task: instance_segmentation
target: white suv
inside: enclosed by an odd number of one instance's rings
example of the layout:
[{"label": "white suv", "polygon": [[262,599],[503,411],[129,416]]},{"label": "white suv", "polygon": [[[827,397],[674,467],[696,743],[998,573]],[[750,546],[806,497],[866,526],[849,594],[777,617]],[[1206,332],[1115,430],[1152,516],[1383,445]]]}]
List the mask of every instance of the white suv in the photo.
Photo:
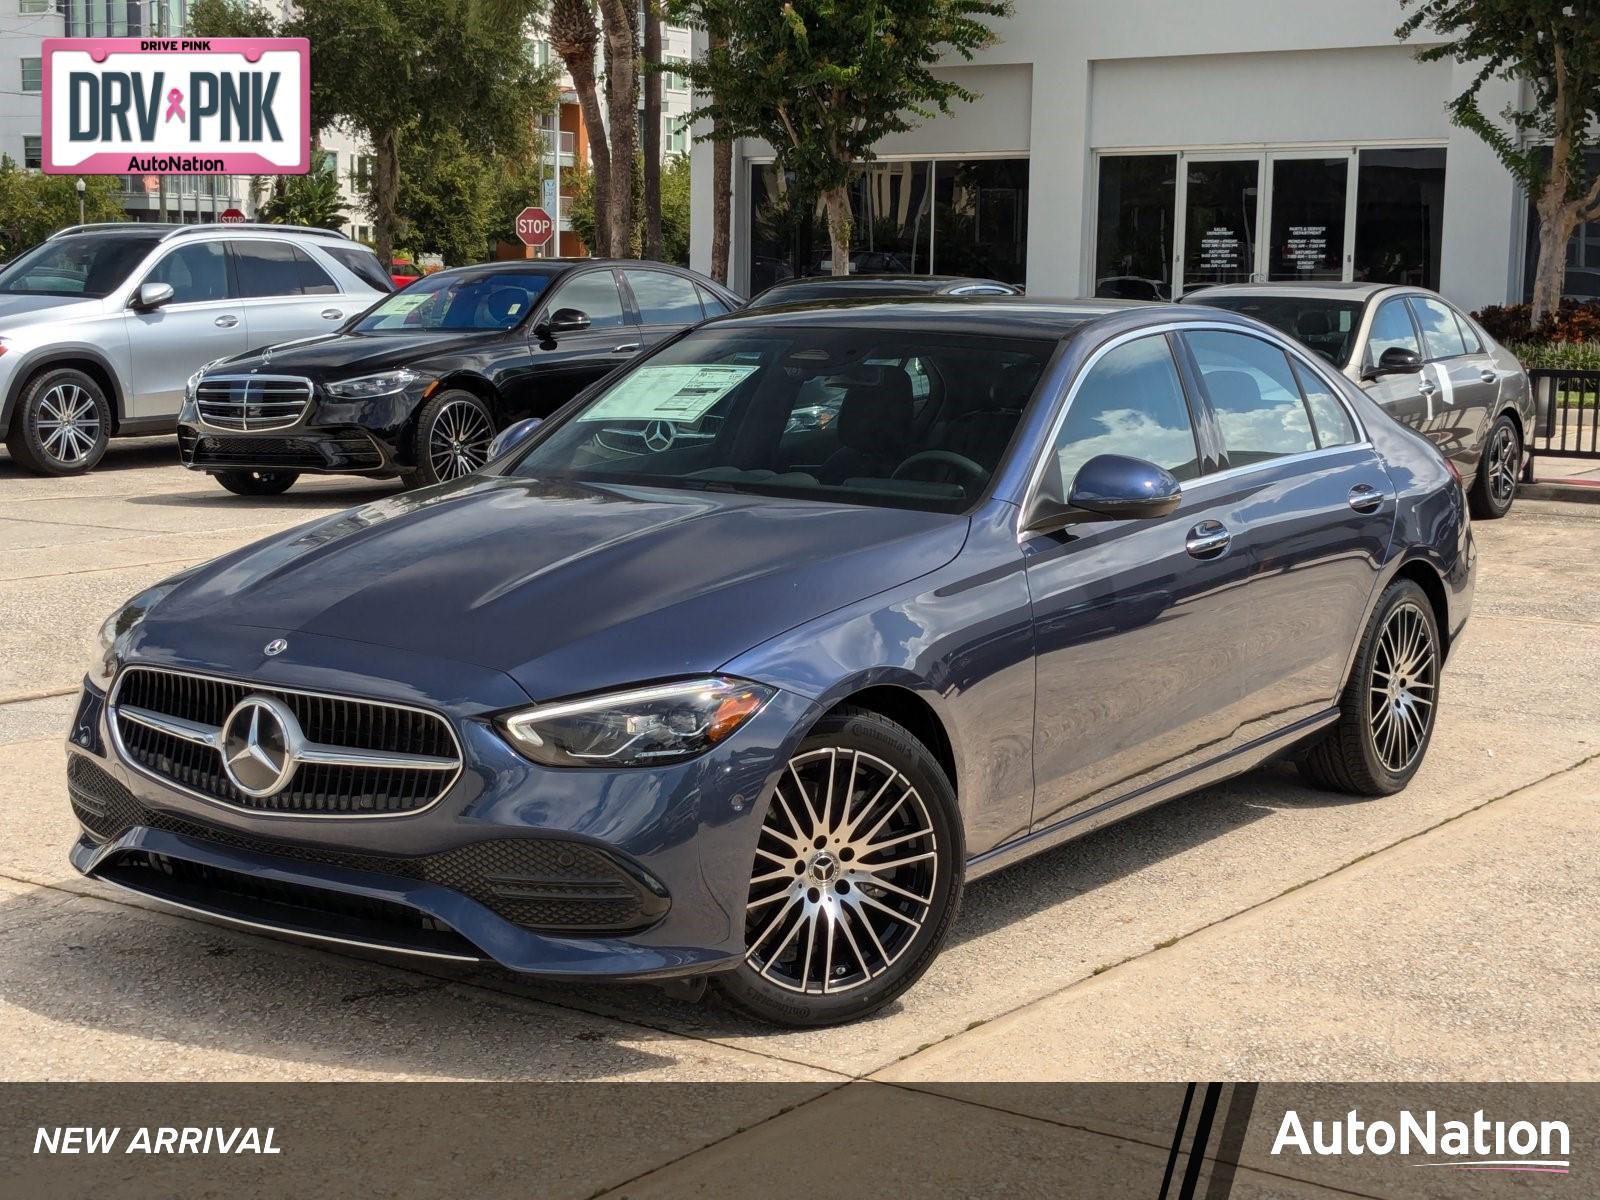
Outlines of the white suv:
[{"label": "white suv", "polygon": [[188,376],[211,361],[294,339],[334,332],[393,287],[371,250],[335,231],[280,225],[178,225],[118,223],[64,229],[0,270],[0,426],[13,459],[25,469],[58,476],[86,472],[100,460],[110,437],[158,434],[175,430]]}]

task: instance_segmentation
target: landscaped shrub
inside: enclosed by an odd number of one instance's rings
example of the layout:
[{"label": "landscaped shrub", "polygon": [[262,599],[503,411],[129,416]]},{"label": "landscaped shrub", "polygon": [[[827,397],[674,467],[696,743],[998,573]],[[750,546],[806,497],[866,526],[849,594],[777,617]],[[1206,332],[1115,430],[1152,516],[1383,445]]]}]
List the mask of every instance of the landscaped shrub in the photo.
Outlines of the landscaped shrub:
[{"label": "landscaped shrub", "polygon": [[1528,344],[1532,345],[1600,342],[1600,302],[1580,303],[1569,301],[1563,303],[1557,312],[1552,313],[1535,329],[1531,322],[1531,308],[1528,304],[1487,306],[1472,315],[1501,344]]}]

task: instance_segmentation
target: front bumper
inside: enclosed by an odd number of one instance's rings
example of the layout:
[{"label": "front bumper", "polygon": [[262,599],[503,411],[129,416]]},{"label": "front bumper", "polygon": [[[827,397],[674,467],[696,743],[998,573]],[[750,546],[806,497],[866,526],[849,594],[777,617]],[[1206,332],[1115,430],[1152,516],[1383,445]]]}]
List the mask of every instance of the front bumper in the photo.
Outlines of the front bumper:
[{"label": "front bumper", "polygon": [[[804,727],[812,702],[782,692],[727,742],[691,762],[660,770],[553,770],[530,763],[505,744],[483,712],[447,711],[463,746],[467,768],[439,803],[421,812],[380,818],[346,819],[243,812],[169,785],[119,757],[103,696],[88,686],[69,740],[69,791],[82,831],[69,857],[81,873],[213,919],[310,940],[447,959],[488,959],[515,971],[555,978],[645,979],[733,967],[744,950],[744,905],[764,797]],[[386,696],[353,681],[342,693],[416,702],[415,689],[391,686]],[[275,659],[260,687],[287,686],[295,666]],[[584,920],[552,923],[552,913],[582,913]],[[311,651],[314,639],[300,633],[295,644]]]},{"label": "front bumper", "polygon": [[188,469],[213,473],[226,470],[275,470],[308,473],[392,476],[415,465],[412,444],[416,413],[425,399],[425,384],[420,383],[405,391],[363,400],[333,400],[317,385],[303,415],[293,424],[275,429],[245,431],[206,424],[195,402],[186,402],[180,415],[178,433],[180,460]]}]

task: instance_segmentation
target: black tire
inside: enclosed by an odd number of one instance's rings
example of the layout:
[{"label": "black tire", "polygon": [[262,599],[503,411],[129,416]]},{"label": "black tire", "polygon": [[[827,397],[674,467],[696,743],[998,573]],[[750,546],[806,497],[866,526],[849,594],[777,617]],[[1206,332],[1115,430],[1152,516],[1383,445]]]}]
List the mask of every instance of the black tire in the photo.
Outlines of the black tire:
[{"label": "black tire", "polygon": [[70,476],[87,472],[100,462],[108,444],[112,421],[111,406],[99,385],[88,375],[72,368],[46,370],[31,379],[18,398],[5,444],[15,462],[29,472],[53,476]]},{"label": "black tire", "polygon": [[[714,976],[709,984],[720,999],[739,1012],[785,1028],[814,1028],[852,1021],[884,1007],[916,982],[940,951],[959,906],[966,856],[953,785],[929,750],[896,723],[866,710],[844,707],[824,717],[801,744],[766,807],[747,900],[746,957],[737,969]],[[831,777],[835,789],[831,803],[825,789]]]},{"label": "black tire", "polygon": [[401,475],[406,488],[426,486],[461,477],[487,462],[489,445],[499,427],[488,405],[472,393],[456,389],[444,389],[431,398],[418,414],[413,441],[413,467]]},{"label": "black tire", "polygon": [[1503,413],[1490,429],[1473,483],[1468,493],[1469,507],[1472,517],[1488,520],[1501,518],[1511,510],[1521,469],[1523,449],[1522,440],[1515,423],[1509,415]]},{"label": "black tire", "polygon": [[289,471],[267,471],[233,470],[216,473],[215,478],[222,487],[240,496],[258,497],[275,496],[286,492],[298,479],[300,473]]},{"label": "black tire", "polygon": [[[1359,646],[1351,675],[1340,701],[1341,717],[1297,760],[1302,775],[1315,786],[1362,796],[1386,796],[1402,790],[1422,765],[1436,724],[1441,645],[1437,624],[1430,601],[1420,586],[1411,580],[1397,580],[1382,595]],[[1415,656],[1401,654],[1399,673],[1392,670],[1396,657],[1393,643],[1385,635],[1394,626],[1402,649],[1417,639]]]}]

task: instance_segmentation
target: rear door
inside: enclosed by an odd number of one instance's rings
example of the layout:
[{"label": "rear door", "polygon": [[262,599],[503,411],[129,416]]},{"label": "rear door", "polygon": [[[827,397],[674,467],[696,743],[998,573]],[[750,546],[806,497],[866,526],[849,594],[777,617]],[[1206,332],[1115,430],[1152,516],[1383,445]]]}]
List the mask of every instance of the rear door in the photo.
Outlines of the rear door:
[{"label": "rear door", "polygon": [[306,252],[288,242],[238,239],[230,243],[240,294],[244,302],[248,348],[254,350],[288,341],[334,332],[354,310],[353,300],[341,294],[337,283]]},{"label": "rear door", "polygon": [[1434,418],[1428,432],[1442,451],[1455,459],[1467,476],[1476,466],[1498,395],[1499,379],[1475,334],[1471,338],[1476,355],[1469,348],[1466,332],[1450,307],[1436,298],[1414,294],[1407,298],[1422,337],[1427,365],[1424,369],[1436,386]]},{"label": "rear door", "polygon": [[[605,267],[580,270],[561,279],[530,324],[528,334],[534,377],[535,408],[530,415],[547,416],[582,390],[638,354],[642,336],[626,302],[614,269]],[[590,323],[586,330],[539,335],[533,330],[565,308],[587,315]]]},{"label": "rear door", "polygon": [[138,284],[167,283],[174,289],[173,300],[153,310],[129,309],[129,344],[133,386],[126,416],[136,419],[177,416],[188,376],[208,362],[221,357],[242,353],[247,349],[244,308],[237,295],[224,242],[216,240],[179,242],[158,259]]},{"label": "rear door", "polygon": [[697,288],[692,280],[674,273],[643,267],[628,267],[621,271],[638,313],[642,342],[646,349],[705,319]]}]

